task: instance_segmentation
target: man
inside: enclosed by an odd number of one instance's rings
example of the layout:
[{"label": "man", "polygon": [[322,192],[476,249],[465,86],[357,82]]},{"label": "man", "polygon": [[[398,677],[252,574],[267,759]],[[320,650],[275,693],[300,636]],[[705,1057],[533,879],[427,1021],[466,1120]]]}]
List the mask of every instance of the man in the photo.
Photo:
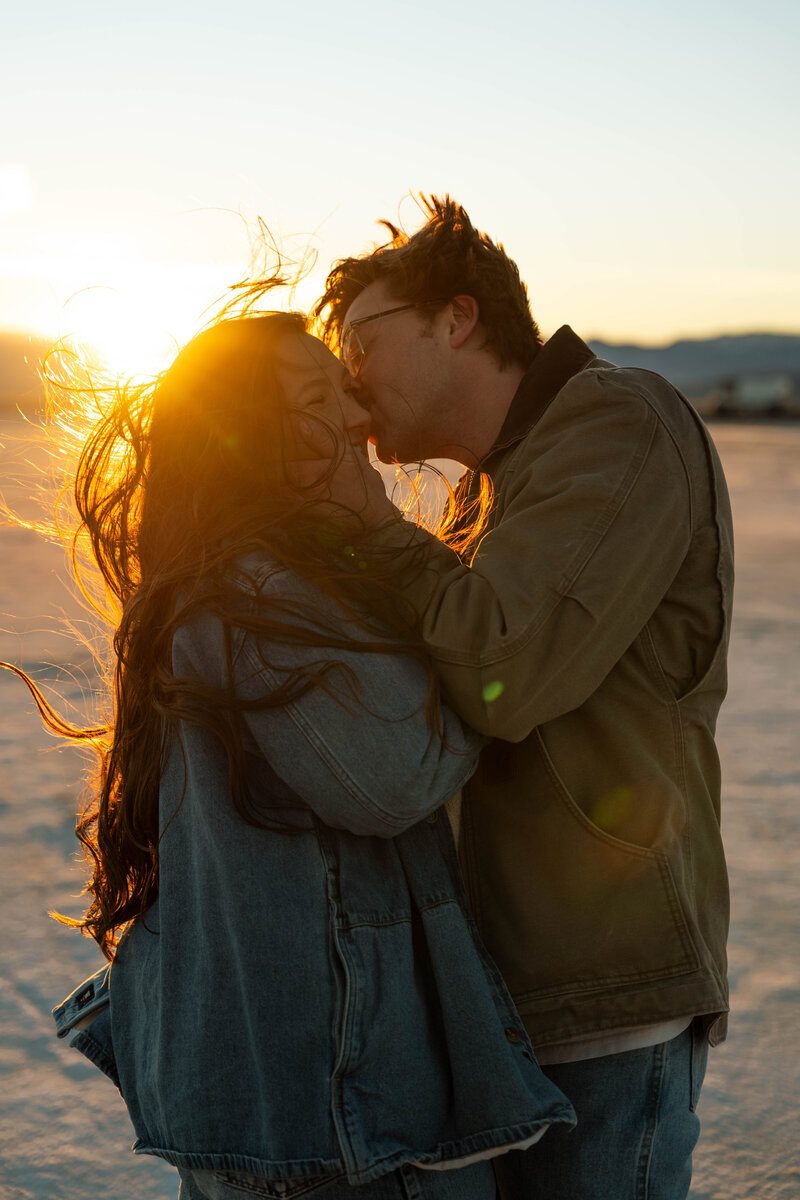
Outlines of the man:
[{"label": "man", "polygon": [[[488,477],[494,498],[484,529],[461,558],[434,536],[411,528],[366,479],[364,522],[372,528],[359,553],[408,556],[408,597],[448,697],[464,719],[492,739],[464,796],[459,847],[469,895],[484,940],[508,983],[544,1069],[571,1099],[579,1120],[575,1132],[550,1131],[538,1146],[499,1158],[496,1171],[503,1197],[575,1200],[686,1196],[699,1126],[695,1113],[708,1047],[725,1038],[728,891],[719,827],[719,771],[713,728],[725,691],[732,580],[732,523],[722,470],[710,437],[687,401],[661,376],[604,363],[566,326],[543,344],[515,264],[449,199],[429,199],[426,225],[409,238],[392,226],[388,245],[335,265],[317,309],[371,413],[371,439],[382,462],[452,457],[467,467],[449,514],[463,534]],[[362,466],[350,464],[341,474],[343,490]]]}]

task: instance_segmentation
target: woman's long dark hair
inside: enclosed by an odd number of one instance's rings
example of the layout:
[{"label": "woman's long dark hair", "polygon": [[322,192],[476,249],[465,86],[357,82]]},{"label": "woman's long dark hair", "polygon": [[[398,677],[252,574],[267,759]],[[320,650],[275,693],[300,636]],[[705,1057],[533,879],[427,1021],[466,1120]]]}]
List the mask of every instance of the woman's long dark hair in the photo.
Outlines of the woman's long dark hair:
[{"label": "woman's long dark hair", "polygon": [[[5,664],[27,683],[47,727],[60,736],[92,746],[98,755],[98,773],[75,829],[93,872],[85,890],[91,899],[84,919],[58,918],[93,937],[110,960],[124,926],[147,910],[158,894],[159,784],[168,746],[184,721],[201,726],[220,739],[227,752],[234,804],[244,820],[260,825],[256,806],[244,787],[241,714],[244,709],[282,704],[319,685],[341,696],[346,674],[326,653],[317,666],[293,672],[276,691],[248,703],[199,679],[177,678],[171,666],[175,630],[201,612],[216,615],[226,633],[230,671],[231,632],[237,628],[262,637],[264,645],[280,640],[368,652],[416,654],[428,667],[423,645],[405,608],[394,558],[370,556],[366,569],[359,569],[338,529],[322,512],[317,499],[297,493],[283,459],[285,408],[274,367],[282,343],[306,330],[300,315],[272,313],[222,320],[195,337],[161,376],[148,385],[116,385],[103,394],[99,415],[80,453],[72,492],[80,523],[73,539],[73,563],[80,579],[79,546],[85,542],[102,578],[106,618],[114,632],[109,676],[111,712],[105,723],[83,729],[61,718],[22,669]],[[334,595],[361,624],[366,636],[355,645],[318,611],[306,611],[298,626],[296,602],[283,609],[279,601],[261,602],[244,578],[246,558],[252,554],[284,564]],[[429,719],[438,723],[438,691],[429,667]],[[387,624],[398,636],[386,641]]]}]

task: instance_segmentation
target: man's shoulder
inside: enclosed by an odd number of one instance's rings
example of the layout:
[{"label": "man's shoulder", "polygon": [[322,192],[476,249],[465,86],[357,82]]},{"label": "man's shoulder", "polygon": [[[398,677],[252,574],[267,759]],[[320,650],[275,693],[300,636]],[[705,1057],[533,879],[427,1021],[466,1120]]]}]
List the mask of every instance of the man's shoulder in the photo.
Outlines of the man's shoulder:
[{"label": "man's shoulder", "polygon": [[606,475],[609,480],[618,480],[629,470],[643,471],[653,480],[662,478],[665,473],[674,479],[684,478],[691,490],[690,478],[706,469],[707,451],[702,422],[686,399],[663,377],[644,369],[617,366],[596,359],[567,380],[544,411],[519,441],[505,448],[493,465],[492,477],[498,491],[508,495],[534,478],[540,481],[552,477],[554,486],[567,474]]},{"label": "man's shoulder", "polygon": [[530,430],[534,440],[541,436],[546,426],[574,429],[576,424],[592,431],[592,436],[602,436],[606,428],[616,440],[626,430],[631,434],[644,425],[660,427],[660,436],[674,443],[690,454],[702,453],[705,439],[702,420],[689,402],[668,379],[647,369],[634,367],[620,367],[596,358],[584,369],[573,375],[559,391],[537,429]]},{"label": "man's shoulder", "polygon": [[689,403],[665,377],[644,368],[630,367],[621,367],[601,359],[595,359],[584,369],[571,376],[556,397],[556,401],[592,399],[599,403],[611,406],[619,404],[649,405],[661,414],[682,409]]}]

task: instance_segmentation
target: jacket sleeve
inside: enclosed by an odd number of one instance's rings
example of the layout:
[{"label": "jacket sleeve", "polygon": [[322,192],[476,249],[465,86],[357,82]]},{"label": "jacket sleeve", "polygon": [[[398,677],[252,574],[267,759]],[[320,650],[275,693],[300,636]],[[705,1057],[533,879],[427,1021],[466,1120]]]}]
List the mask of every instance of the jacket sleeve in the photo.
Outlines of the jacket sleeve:
[{"label": "jacket sleeve", "polygon": [[[423,570],[409,570],[408,596],[419,616],[422,633],[453,706],[468,724],[484,734],[514,742],[524,739],[538,725],[578,707],[591,695],[643,628],[671,584],[689,547],[692,520],[690,487],[683,460],[669,432],[642,394],[608,381],[602,372],[588,371],[570,381],[520,447],[503,491],[499,521],[481,542],[469,568],[427,533],[413,533],[413,554],[427,541],[427,561]],[[401,554],[410,537],[396,523],[377,531],[374,552]]]},{"label": "jacket sleeve", "polygon": [[[278,707],[243,713],[256,746],[276,773],[327,824],[359,834],[391,838],[440,807],[471,777],[484,739],[464,726],[446,705],[442,705],[442,735],[429,727],[425,712],[429,676],[421,663],[410,656],[292,644],[261,645],[256,637],[246,635],[236,661],[236,693],[249,700],[283,683],[289,673],[301,667],[315,671],[331,661],[350,669],[349,678],[339,665],[329,674],[333,695],[317,685],[297,700]],[[296,593],[300,602],[330,605],[333,601],[296,576],[283,572],[271,576],[266,587]],[[342,613],[340,630],[355,643],[368,636]]]}]

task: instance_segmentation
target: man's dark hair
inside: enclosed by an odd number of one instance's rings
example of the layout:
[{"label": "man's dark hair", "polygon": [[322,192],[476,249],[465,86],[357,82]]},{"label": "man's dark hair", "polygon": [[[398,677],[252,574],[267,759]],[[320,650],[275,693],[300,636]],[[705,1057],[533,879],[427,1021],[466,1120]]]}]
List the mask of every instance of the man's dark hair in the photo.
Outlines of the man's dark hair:
[{"label": "man's dark hair", "polygon": [[313,316],[320,322],[323,338],[332,350],[337,350],[347,311],[357,296],[372,283],[382,282],[400,302],[440,301],[444,303],[458,295],[470,295],[477,301],[486,346],[501,368],[515,363],[526,368],[535,356],[542,341],[538,326],[531,315],[526,288],[515,265],[501,245],[474,228],[465,210],[449,197],[419,196],[420,205],[428,215],[427,223],[410,236],[386,219],[379,222],[388,230],[392,240],[361,256],[342,259],[333,266],[327,278],[325,292],[314,307]]}]

